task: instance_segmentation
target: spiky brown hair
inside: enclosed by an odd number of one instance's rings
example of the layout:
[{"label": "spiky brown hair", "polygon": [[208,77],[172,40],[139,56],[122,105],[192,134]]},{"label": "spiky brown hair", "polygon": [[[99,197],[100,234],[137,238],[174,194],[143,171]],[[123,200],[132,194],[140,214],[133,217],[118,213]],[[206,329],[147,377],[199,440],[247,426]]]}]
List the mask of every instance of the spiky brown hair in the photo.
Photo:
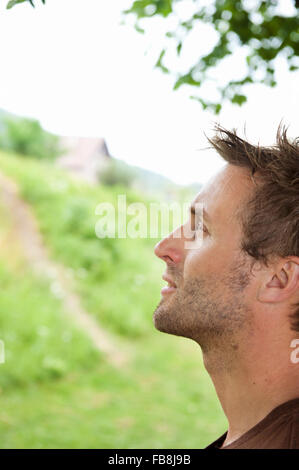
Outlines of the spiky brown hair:
[{"label": "spiky brown hair", "polygon": [[[276,144],[270,147],[263,147],[259,145],[253,145],[238,136],[235,130],[229,131],[217,125],[215,136],[209,141],[223,159],[230,164],[249,169],[257,184],[253,195],[246,203],[246,209],[240,212],[243,235],[241,248],[250,256],[267,264],[270,258],[274,256],[278,257],[299,256],[299,137],[291,141],[287,136],[287,129],[280,125],[277,132]],[[292,329],[299,332],[299,303],[292,305],[293,309],[290,315]]]}]

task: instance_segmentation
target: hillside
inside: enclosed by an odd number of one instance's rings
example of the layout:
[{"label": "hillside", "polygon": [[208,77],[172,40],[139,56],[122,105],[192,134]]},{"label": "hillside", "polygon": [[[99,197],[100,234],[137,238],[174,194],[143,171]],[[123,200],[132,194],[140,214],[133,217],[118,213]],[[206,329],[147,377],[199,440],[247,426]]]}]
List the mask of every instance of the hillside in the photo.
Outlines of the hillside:
[{"label": "hillside", "polygon": [[[74,180],[48,163],[43,163],[0,152],[0,171],[18,184],[20,198],[30,205],[50,257],[68,271],[74,289],[87,312],[113,336],[120,348],[130,350],[130,361],[121,368],[111,365],[104,355],[95,350],[87,335],[65,314],[63,300],[45,277],[37,276],[22,250],[20,238],[4,200],[0,198],[1,228],[0,270],[1,294],[0,337],[5,341],[6,363],[0,365],[1,407],[0,416],[1,448],[7,448],[178,448],[203,447],[225,430],[225,420],[209,377],[203,367],[200,352],[196,345],[185,339],[163,335],[155,330],[152,323],[152,313],[160,298],[161,277],[164,265],[152,255],[155,239],[97,239],[94,229],[97,218],[94,211],[100,201],[116,202],[117,195],[123,188],[92,187]],[[126,195],[129,202],[140,201],[141,195],[129,190]],[[150,202],[144,196],[145,205]]]}]

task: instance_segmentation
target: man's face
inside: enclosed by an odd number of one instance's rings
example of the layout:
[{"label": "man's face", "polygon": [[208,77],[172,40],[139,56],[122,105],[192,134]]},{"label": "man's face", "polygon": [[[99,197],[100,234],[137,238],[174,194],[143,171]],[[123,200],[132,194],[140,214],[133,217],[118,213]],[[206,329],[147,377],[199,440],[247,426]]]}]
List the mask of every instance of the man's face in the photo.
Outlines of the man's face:
[{"label": "man's face", "polygon": [[[198,194],[191,205],[201,203],[206,214],[202,220],[203,236],[202,243],[192,249],[185,244],[192,239],[182,234],[182,227],[177,229],[158,243],[155,248],[155,254],[166,262],[165,276],[169,278],[176,287],[163,293],[161,300],[154,314],[154,322],[157,329],[164,332],[194,339],[204,349],[208,349],[218,339],[225,337],[235,337],[235,333],[250,325],[250,298],[253,293],[251,282],[251,260],[241,252],[241,226],[236,214],[253,191],[253,184],[247,170],[227,164]],[[194,215],[190,214],[192,230]],[[178,233],[183,235],[179,238]]]}]

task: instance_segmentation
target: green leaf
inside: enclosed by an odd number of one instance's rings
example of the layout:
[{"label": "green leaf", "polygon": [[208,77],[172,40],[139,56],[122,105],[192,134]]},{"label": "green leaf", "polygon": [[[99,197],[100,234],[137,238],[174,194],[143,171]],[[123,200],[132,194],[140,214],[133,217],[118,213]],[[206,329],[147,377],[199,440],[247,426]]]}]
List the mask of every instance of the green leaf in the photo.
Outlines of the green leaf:
[{"label": "green leaf", "polygon": [[192,70],[191,72],[178,78],[174,85],[174,88],[172,89],[176,90],[181,86],[184,84],[195,86],[198,86],[198,88],[201,84],[201,82],[196,80],[192,77]]},{"label": "green leaf", "polygon": [[[30,3],[32,7],[35,7],[33,0],[10,0],[5,8],[10,9],[16,5],[21,3],[28,2]],[[46,2],[46,0],[41,0],[41,1],[44,5]]]},{"label": "green leaf", "polygon": [[166,50],[164,48],[161,52],[157,62],[156,61],[155,67],[159,68],[165,73],[169,73],[169,69],[163,65],[162,60],[165,54]]},{"label": "green leaf", "polygon": [[145,32],[145,30],[141,28],[138,24],[139,23],[135,23],[134,27],[136,31],[142,34],[146,33]]},{"label": "green leaf", "polygon": [[222,105],[219,103],[218,102],[215,106],[214,110],[215,114],[219,114],[222,108]]},{"label": "green leaf", "polygon": [[181,50],[182,46],[182,42],[180,41],[177,45],[177,54],[180,55]]},{"label": "green leaf", "polygon": [[[156,15],[160,15],[166,18],[172,11],[172,4],[173,0],[135,0],[133,4],[129,9],[124,11],[126,14],[130,13],[134,13],[139,18],[147,17],[148,18]],[[147,7],[151,6],[155,6],[156,10],[154,14],[148,14]]]},{"label": "green leaf", "polygon": [[190,96],[190,98],[199,102],[202,106],[203,110],[209,110],[215,113],[215,114],[219,114],[222,108],[222,104],[220,103],[215,103],[207,101],[202,98],[198,96]]},{"label": "green leaf", "polygon": [[240,106],[247,101],[247,97],[245,95],[237,94],[237,93],[232,97],[231,102],[239,105]]},{"label": "green leaf", "polygon": [[10,0],[8,3],[6,8],[9,9],[10,9],[16,5],[20,3],[22,3],[28,0]]},{"label": "green leaf", "polygon": [[201,98],[197,96],[192,95],[191,97],[190,95],[190,98],[196,101],[200,102],[200,105],[201,103],[203,109],[206,110],[209,106],[209,105],[206,101]]}]

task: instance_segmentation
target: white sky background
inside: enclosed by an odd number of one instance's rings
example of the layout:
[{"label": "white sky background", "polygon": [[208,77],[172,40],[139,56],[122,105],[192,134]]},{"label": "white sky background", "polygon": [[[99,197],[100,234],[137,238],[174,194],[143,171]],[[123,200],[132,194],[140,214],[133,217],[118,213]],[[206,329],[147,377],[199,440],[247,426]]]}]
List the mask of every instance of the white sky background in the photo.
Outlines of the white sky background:
[{"label": "white sky background", "polygon": [[[217,117],[201,108],[200,104],[188,98],[189,94],[196,94],[196,89],[183,89],[172,91],[173,79],[153,67],[157,59],[162,46],[164,23],[160,18],[149,20],[146,35],[137,34],[132,25],[120,25],[122,10],[131,5],[133,0],[48,0],[44,7],[36,0],[37,7],[33,9],[29,4],[19,5],[10,10],[4,9],[8,0],[0,0],[0,108],[19,114],[37,118],[47,130],[63,135],[96,136],[105,138],[111,154],[128,162],[163,174],[179,183],[204,182],[224,164],[212,151],[197,151],[207,146],[204,132],[211,136],[215,120],[228,128],[236,127],[242,132],[246,122],[246,134],[252,141],[267,145],[274,143],[276,130],[281,119],[290,126],[289,133],[294,137],[298,135],[299,73],[289,74],[282,60],[279,65],[277,77],[279,85],[273,89],[256,85],[248,88],[248,103],[241,108],[227,103]],[[191,65],[199,53],[208,52],[214,44],[215,34],[211,28],[203,27],[193,33],[183,50],[184,67]],[[221,67],[217,68],[216,77],[237,79],[243,75],[236,57],[232,57]],[[292,0],[283,0],[284,15],[292,12]],[[182,12],[188,16],[192,8],[192,1],[185,1]],[[205,92],[212,99],[213,93],[207,86]],[[169,63],[174,63],[176,57],[168,57]]]}]

